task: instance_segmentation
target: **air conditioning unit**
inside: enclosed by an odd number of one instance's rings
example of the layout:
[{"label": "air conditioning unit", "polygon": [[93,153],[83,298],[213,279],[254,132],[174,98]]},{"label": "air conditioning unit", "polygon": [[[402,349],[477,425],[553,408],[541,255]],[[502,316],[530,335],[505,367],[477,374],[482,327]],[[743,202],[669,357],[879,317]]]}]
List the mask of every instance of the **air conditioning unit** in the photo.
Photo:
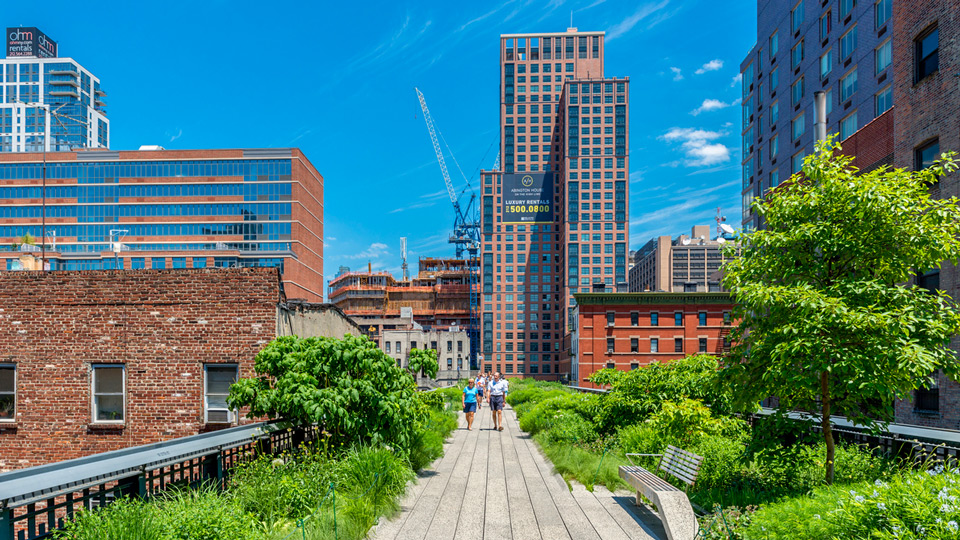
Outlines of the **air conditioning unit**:
[{"label": "air conditioning unit", "polygon": [[208,409],[206,422],[214,424],[229,424],[234,422],[234,412],[226,409]]}]

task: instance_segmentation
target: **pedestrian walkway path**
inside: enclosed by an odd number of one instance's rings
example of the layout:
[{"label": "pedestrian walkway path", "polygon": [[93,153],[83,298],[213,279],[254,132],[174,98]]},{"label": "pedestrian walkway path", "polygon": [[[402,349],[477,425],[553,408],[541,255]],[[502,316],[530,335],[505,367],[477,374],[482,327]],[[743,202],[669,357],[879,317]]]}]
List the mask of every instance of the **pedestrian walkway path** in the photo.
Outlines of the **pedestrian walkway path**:
[{"label": "pedestrian walkway path", "polygon": [[552,471],[552,466],[543,456],[532,439],[520,430],[514,412],[509,408],[504,411],[504,432],[493,431],[490,410],[486,406],[477,415],[472,431],[467,431],[462,413],[459,427],[445,446],[445,455],[429,469],[420,473],[418,483],[411,486],[401,504],[402,511],[391,520],[384,518],[369,535],[376,540],[449,539],[522,540],[543,539],[661,540],[666,538],[658,518],[648,509],[635,507],[633,493],[624,491],[612,493],[599,485],[592,493],[576,483],[571,490],[561,476]]}]

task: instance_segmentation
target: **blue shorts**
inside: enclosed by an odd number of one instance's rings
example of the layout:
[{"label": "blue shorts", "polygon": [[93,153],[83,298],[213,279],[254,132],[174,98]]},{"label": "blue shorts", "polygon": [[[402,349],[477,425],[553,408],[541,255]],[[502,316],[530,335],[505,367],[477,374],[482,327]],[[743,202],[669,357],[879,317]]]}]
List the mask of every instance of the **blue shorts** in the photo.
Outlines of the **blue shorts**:
[{"label": "blue shorts", "polygon": [[498,411],[503,409],[504,403],[504,397],[501,393],[501,395],[490,395],[490,406],[492,411]]},{"label": "blue shorts", "polygon": [[476,411],[477,409],[477,403],[475,402],[471,402],[469,403],[465,403],[463,408],[463,412],[466,413],[471,413]]},{"label": "blue shorts", "polygon": [[478,396],[482,397],[483,395],[483,388],[478,388]]}]

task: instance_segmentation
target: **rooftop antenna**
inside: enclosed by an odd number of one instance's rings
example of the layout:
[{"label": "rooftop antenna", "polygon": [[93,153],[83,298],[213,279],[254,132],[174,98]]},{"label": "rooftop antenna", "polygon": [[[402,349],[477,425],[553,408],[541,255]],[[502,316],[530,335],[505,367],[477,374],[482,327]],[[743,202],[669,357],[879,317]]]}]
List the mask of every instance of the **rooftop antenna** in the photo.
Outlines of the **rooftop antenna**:
[{"label": "rooftop antenna", "polygon": [[717,224],[717,236],[722,238],[723,230],[721,224],[726,221],[726,217],[722,215],[721,208],[717,206],[717,210],[715,220]]},{"label": "rooftop antenna", "polygon": [[570,12],[570,26],[572,29],[573,25],[573,16],[574,12],[572,9]]},{"label": "rooftop antenna", "polygon": [[402,277],[403,281],[407,281],[408,279],[407,249],[407,237],[401,237],[400,240],[401,241]]}]

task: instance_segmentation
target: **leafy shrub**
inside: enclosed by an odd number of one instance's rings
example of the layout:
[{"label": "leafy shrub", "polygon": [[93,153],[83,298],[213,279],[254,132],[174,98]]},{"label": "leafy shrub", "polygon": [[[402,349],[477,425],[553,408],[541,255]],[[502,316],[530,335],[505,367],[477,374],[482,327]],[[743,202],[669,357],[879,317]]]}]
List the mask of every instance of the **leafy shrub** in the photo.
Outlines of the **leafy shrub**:
[{"label": "leafy shrub", "polygon": [[912,472],[895,476],[888,481],[863,482],[844,486],[819,487],[812,495],[787,499],[763,508],[754,514],[752,524],[744,530],[744,539],[785,539],[802,538],[814,540],[840,538],[872,538],[883,539],[906,538],[960,538],[960,475],[955,469],[945,470],[939,468],[930,471]]},{"label": "leafy shrub", "polygon": [[522,430],[535,434],[545,429],[549,429],[557,420],[559,411],[568,411],[582,416],[594,408],[597,401],[597,396],[578,394],[566,392],[540,401],[532,408],[527,411],[520,419],[519,423]]},{"label": "leafy shrub", "polygon": [[169,528],[171,540],[219,540],[225,538],[234,540],[259,539],[260,535],[255,517],[243,509],[231,499],[213,488],[203,488],[191,490],[177,490],[166,493],[157,500],[158,511]]},{"label": "leafy shrub", "polygon": [[578,445],[572,444],[552,443],[547,439],[548,433],[542,433],[534,437],[552,463],[556,471],[567,479],[575,478],[591,491],[596,483],[604,485],[611,490],[631,488],[619,478],[618,466],[629,464],[614,452],[600,453],[585,449]]},{"label": "leafy shrub", "polygon": [[704,355],[696,355],[666,363],[655,363],[640,369],[622,373],[608,378],[612,389],[601,398],[596,418],[600,433],[614,432],[621,427],[642,421],[659,410],[664,402],[681,400],[687,398],[700,400],[716,414],[725,415],[730,411],[730,400],[725,390],[718,384],[717,371],[719,364],[716,358]]},{"label": "leafy shrub", "polygon": [[668,401],[663,403],[660,410],[651,416],[647,421],[663,442],[682,448],[688,448],[696,444],[705,436],[725,434],[740,439],[745,436],[746,425],[744,421],[731,417],[717,417],[712,414],[711,410],[700,401],[689,399],[684,399],[676,402]]},{"label": "leafy shrub", "polygon": [[327,457],[322,447],[310,445],[290,460],[283,457],[262,456],[255,460],[238,465],[230,478],[229,492],[232,497],[244,510],[253,514],[262,522],[271,523],[283,519],[299,519],[309,514],[319,503],[330,482],[336,478],[335,462]]},{"label": "leafy shrub", "polygon": [[584,442],[588,443],[597,439],[597,434],[592,424],[574,411],[566,410],[560,410],[553,417],[550,428],[544,431],[544,439],[552,443],[571,443]]},{"label": "leafy shrub", "polygon": [[330,443],[337,448],[357,444],[389,444],[403,454],[407,451],[425,416],[425,409],[417,397],[413,378],[365,337],[348,336],[343,339],[316,337],[301,339],[295,336],[278,337],[256,355],[254,367],[258,377],[241,379],[231,387],[228,402],[232,408],[250,406],[250,417],[284,418],[300,425],[319,424],[331,437]]},{"label": "leafy shrub", "polygon": [[719,435],[706,435],[697,444],[689,450],[704,457],[697,479],[696,490],[731,487],[738,485],[743,479],[745,472],[745,468],[743,460],[744,446],[742,440]]}]

